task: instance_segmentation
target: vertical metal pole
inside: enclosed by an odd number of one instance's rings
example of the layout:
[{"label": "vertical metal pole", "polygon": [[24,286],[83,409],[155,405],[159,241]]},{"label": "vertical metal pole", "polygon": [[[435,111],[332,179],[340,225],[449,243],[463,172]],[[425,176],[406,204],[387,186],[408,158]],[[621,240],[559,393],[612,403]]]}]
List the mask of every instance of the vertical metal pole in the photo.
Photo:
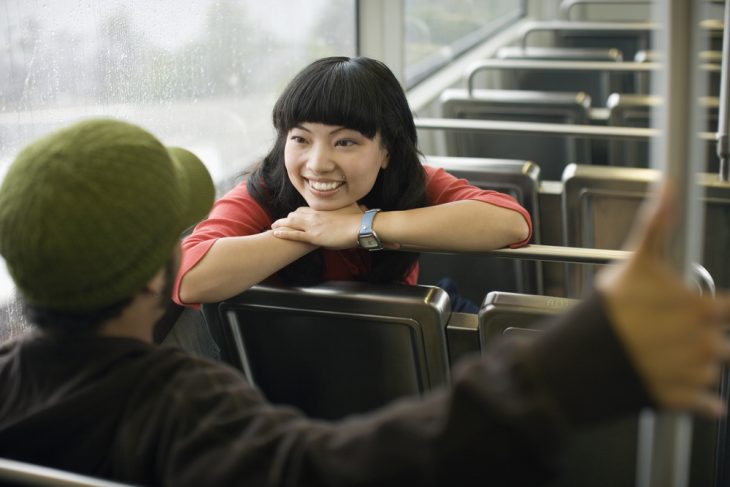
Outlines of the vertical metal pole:
[{"label": "vertical metal pole", "polygon": [[[665,53],[665,67],[654,82],[654,92],[661,94],[665,100],[663,108],[654,119],[654,125],[663,129],[660,141],[652,146],[652,166],[664,170],[665,178],[670,180],[677,194],[680,212],[676,236],[670,244],[677,267],[690,279],[693,261],[698,261],[702,226],[697,191],[696,176],[703,160],[699,139],[696,135],[699,131],[699,113],[697,89],[699,77],[697,47],[699,2],[691,0],[667,0],[659,5],[655,12],[660,14],[662,27],[655,36],[655,44],[661,46]],[[637,483],[640,487],[687,487],[689,480],[693,421],[689,414],[645,411],[640,417],[638,447]]]},{"label": "vertical metal pole", "polygon": [[[730,176],[730,150],[728,138],[728,131],[730,111],[729,102],[730,88],[730,7],[726,2],[724,6],[724,16],[720,94],[720,100],[717,139],[717,154],[720,162],[718,175],[720,181],[728,181]],[[725,415],[718,423],[718,432],[716,444],[717,453],[715,471],[715,486],[727,486],[730,478],[727,462],[722,460],[727,459],[728,449],[728,419]],[[726,397],[730,386],[730,372],[726,366],[722,373],[720,392],[722,397]]]},{"label": "vertical metal pole", "polygon": [[357,4],[358,38],[358,55],[377,59],[385,63],[404,87],[405,85],[405,2],[401,0],[397,1],[387,0],[359,0]]},{"label": "vertical metal pole", "polygon": [[730,176],[730,149],[728,145],[728,116],[730,115],[728,107],[729,99],[730,79],[728,61],[728,56],[730,56],[730,8],[726,3],[724,14],[722,57],[721,79],[720,86],[720,98],[718,127],[717,138],[717,153],[720,162],[719,171],[719,181],[728,181]]}]

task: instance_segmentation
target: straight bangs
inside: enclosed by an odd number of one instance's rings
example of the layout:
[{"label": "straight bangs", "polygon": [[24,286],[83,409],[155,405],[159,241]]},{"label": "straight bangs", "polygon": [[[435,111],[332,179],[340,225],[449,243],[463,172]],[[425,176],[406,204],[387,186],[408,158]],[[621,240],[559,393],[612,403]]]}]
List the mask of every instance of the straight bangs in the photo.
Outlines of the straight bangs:
[{"label": "straight bangs", "polygon": [[327,125],[340,126],[356,130],[371,139],[375,137],[379,127],[384,125],[382,106],[382,101],[376,92],[357,68],[350,63],[346,57],[342,60],[334,59],[335,65],[312,65],[293,80],[279,99],[273,111],[274,126],[280,134],[287,133],[293,128],[302,123],[319,123]]}]

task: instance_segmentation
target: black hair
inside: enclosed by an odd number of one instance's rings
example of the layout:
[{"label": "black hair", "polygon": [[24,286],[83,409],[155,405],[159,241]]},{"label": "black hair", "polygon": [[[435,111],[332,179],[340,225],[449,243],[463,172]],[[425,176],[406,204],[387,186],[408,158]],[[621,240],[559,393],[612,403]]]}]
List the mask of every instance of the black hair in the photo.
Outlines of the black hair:
[{"label": "black hair", "polygon": [[[371,139],[380,133],[382,144],[389,154],[388,169],[381,169],[371,190],[359,203],[369,208],[379,208],[384,211],[403,210],[426,206],[425,173],[421,163],[414,120],[403,89],[387,66],[379,61],[363,57],[331,57],[317,60],[302,70],[288,85],[275,104],[273,111],[273,123],[277,133],[276,140],[271,150],[248,178],[247,187],[253,198],[268,211],[274,220],[284,217],[297,208],[308,205],[289,180],[284,162],[284,150],[288,132],[297,125],[304,122],[341,126],[356,130]],[[418,253],[384,250],[372,254],[372,270],[362,279],[372,282],[392,282],[404,279],[418,258]],[[311,252],[278,272],[286,281],[298,284],[311,284],[322,280],[324,266],[321,252]]]},{"label": "black hair", "polygon": [[[93,334],[107,321],[121,315],[123,311],[132,301],[135,296],[130,296],[109,305],[91,311],[81,312],[63,311],[29,304],[20,296],[23,306],[25,316],[30,323],[47,333],[55,336],[72,337]],[[172,292],[179,263],[174,254],[165,264],[164,283],[160,293],[160,303],[164,308],[171,299]]]}]

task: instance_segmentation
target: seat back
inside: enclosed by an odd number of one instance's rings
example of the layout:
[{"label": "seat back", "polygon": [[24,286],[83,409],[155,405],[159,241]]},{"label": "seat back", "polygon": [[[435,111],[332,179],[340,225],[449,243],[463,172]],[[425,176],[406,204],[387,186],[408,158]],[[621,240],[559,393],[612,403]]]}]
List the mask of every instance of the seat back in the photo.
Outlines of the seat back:
[{"label": "seat back", "polygon": [[607,29],[601,32],[590,30],[579,30],[567,31],[557,30],[554,37],[556,45],[569,48],[582,47],[601,49],[615,49],[621,52],[626,59],[632,59],[637,51],[649,48],[651,44],[651,33],[647,31],[625,32],[615,31]]},{"label": "seat back", "polygon": [[522,28],[520,33],[522,46],[528,46],[532,36],[539,32],[547,33],[552,39],[552,45],[556,47],[573,48],[616,49],[620,51],[625,59],[633,59],[637,51],[651,49],[652,32],[657,28],[657,24],[650,22],[626,22],[534,21],[525,24]]},{"label": "seat back", "polygon": [[478,325],[478,315],[472,313],[452,312],[447,325],[447,336],[450,365],[453,367],[463,358],[470,355],[478,354],[481,349],[479,340]]},{"label": "seat back", "polygon": [[[607,101],[608,117],[608,126],[627,127],[651,127],[651,112],[661,106],[662,102],[661,97],[654,95],[630,95],[614,93],[610,95]],[[648,142],[644,141],[610,140],[608,146],[608,164],[614,166],[648,167],[649,159]]]},{"label": "seat back", "polygon": [[[652,169],[606,167],[575,165],[568,165],[563,176],[563,196],[562,205],[565,245],[590,248],[619,249],[626,240],[638,210],[647,194],[650,183],[658,179],[659,173]],[[573,267],[567,273],[566,292],[571,296],[579,296],[592,281],[596,269],[591,266],[582,266],[578,268]]]},{"label": "seat back", "polygon": [[[551,487],[574,487],[586,484],[586,479],[590,479],[589,484],[595,487],[606,487],[634,485],[636,460],[637,416],[632,415],[585,430],[570,434],[561,460],[564,466],[557,478],[548,484]],[[486,350],[499,336],[523,337],[529,339],[538,335],[545,323],[544,319],[562,313],[576,304],[578,300],[554,297],[507,293],[490,293],[484,300],[479,315],[479,331],[482,350]]]},{"label": "seat back", "polygon": [[523,335],[530,336],[539,331],[543,318],[559,314],[575,305],[578,301],[574,299],[537,295],[502,292],[490,292],[484,299],[479,314],[479,331],[480,343],[483,350],[487,349],[492,342],[500,336]]},{"label": "seat back", "polygon": [[[698,53],[700,67],[706,88],[702,94],[711,97],[720,97],[721,69],[722,52],[717,50],[705,50]],[[663,56],[661,52],[655,51],[638,51],[633,60],[640,63],[646,63],[661,62]],[[646,74],[640,74],[636,78],[638,84],[636,93],[650,93],[649,78]]]},{"label": "seat back", "polygon": [[0,458],[0,485],[10,487],[30,486],[39,487],[124,487],[128,485],[55,469],[13,460]]},{"label": "seat back", "polygon": [[[563,467],[558,477],[547,485],[551,487],[573,487],[586,485],[586,479],[590,479],[589,484],[594,487],[630,486],[635,484],[638,430],[638,415],[634,414],[569,434],[562,458]],[[485,299],[479,314],[479,333],[483,351],[500,335],[521,335],[532,337],[539,333],[545,322],[540,320],[563,312],[579,302],[573,299],[505,293],[490,293]],[[689,485],[703,487],[722,485],[717,479],[726,479],[725,462],[727,447],[727,422],[695,418],[692,443],[693,450]],[[725,369],[720,394],[727,399],[729,378]]]},{"label": "seat back", "polygon": [[[650,127],[652,111],[661,106],[663,102],[662,98],[658,96],[642,95],[631,95],[614,93],[609,96],[607,103],[609,125],[619,127]],[[648,141],[628,140],[610,140],[608,148],[608,164],[614,166],[647,167],[649,162],[649,145]],[[717,132],[719,109],[719,99],[715,97],[703,97],[700,102],[706,117],[706,130],[710,132]],[[716,142],[709,141],[707,147],[708,166],[706,170],[711,173],[719,171],[719,163],[716,151]]]},{"label": "seat back", "polygon": [[492,88],[557,92],[583,92],[589,94],[592,107],[603,107],[609,94],[614,92],[629,93],[639,93],[637,81],[643,75],[647,76],[660,68],[659,63],[644,63],[621,61],[602,61],[514,58],[516,59],[485,59],[472,63],[465,74],[468,89],[477,88]]},{"label": "seat back", "polygon": [[[589,95],[594,106],[601,105],[612,90],[634,91],[636,85],[631,82],[634,76],[621,74],[609,74],[598,71],[578,71],[568,72],[549,69],[505,69],[501,73],[500,87],[512,89],[549,91],[550,92],[583,92]],[[495,55],[496,59],[509,60],[606,62],[620,62],[624,60],[622,52],[618,49],[573,48],[565,47],[532,47],[508,46],[499,49]]]},{"label": "seat back", "polygon": [[213,336],[219,345],[223,359],[242,370],[249,380],[272,402],[294,405],[312,417],[333,419],[374,409],[400,396],[420,394],[448,381],[449,367],[446,340],[446,326],[450,310],[448,296],[443,290],[429,286],[377,285],[354,282],[327,282],[313,287],[279,287],[258,285],[235,297],[222,302],[202,305],[202,310]]},{"label": "seat back", "polygon": [[[568,165],[563,176],[563,222],[565,233],[564,245],[576,247],[618,249],[625,242],[639,207],[648,193],[649,185],[659,178],[659,173],[653,169],[606,167],[579,165]],[[719,181],[717,175],[702,173],[698,181],[704,194],[704,220],[705,232],[702,263],[719,287],[728,287],[730,283],[730,270],[724,261],[727,249],[730,245],[730,183]],[[572,272],[568,287],[570,295],[579,295],[587,283],[591,282],[594,269],[589,266],[582,266],[582,272]]]},{"label": "seat back", "polygon": [[[586,124],[589,120],[590,99],[583,93],[559,93],[513,90],[474,90],[470,93],[463,89],[447,89],[442,94],[439,102],[443,118],[482,120],[521,121],[567,124]],[[535,162],[541,169],[541,178],[548,180],[559,180],[566,162],[590,163],[590,146],[588,140],[567,135],[562,137],[539,135],[531,135],[527,144],[525,135],[488,134],[456,131],[450,131],[445,134],[446,152],[450,156],[482,157],[527,160]]]},{"label": "seat back", "polygon": [[[422,252],[420,259],[419,283],[434,285],[442,278],[449,277],[456,283],[461,295],[478,305],[488,292],[494,290],[503,290],[520,292],[539,293],[542,289],[542,267],[540,262],[512,260],[463,253],[443,254]],[[468,180],[471,184],[480,188],[499,191],[514,197],[530,214],[533,224],[533,243],[539,243],[540,227],[538,196],[540,177],[540,168],[530,161],[478,158],[427,156],[424,164],[442,168],[454,176]]]}]

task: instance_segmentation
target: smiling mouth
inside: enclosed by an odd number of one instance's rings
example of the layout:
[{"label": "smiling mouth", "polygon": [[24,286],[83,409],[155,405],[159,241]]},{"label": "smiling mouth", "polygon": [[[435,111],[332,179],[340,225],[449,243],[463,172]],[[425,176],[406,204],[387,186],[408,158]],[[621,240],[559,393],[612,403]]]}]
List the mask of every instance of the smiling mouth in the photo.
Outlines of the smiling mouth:
[{"label": "smiling mouth", "polygon": [[345,184],[344,181],[321,181],[307,180],[309,185],[312,189],[316,191],[323,192],[333,191]]}]

